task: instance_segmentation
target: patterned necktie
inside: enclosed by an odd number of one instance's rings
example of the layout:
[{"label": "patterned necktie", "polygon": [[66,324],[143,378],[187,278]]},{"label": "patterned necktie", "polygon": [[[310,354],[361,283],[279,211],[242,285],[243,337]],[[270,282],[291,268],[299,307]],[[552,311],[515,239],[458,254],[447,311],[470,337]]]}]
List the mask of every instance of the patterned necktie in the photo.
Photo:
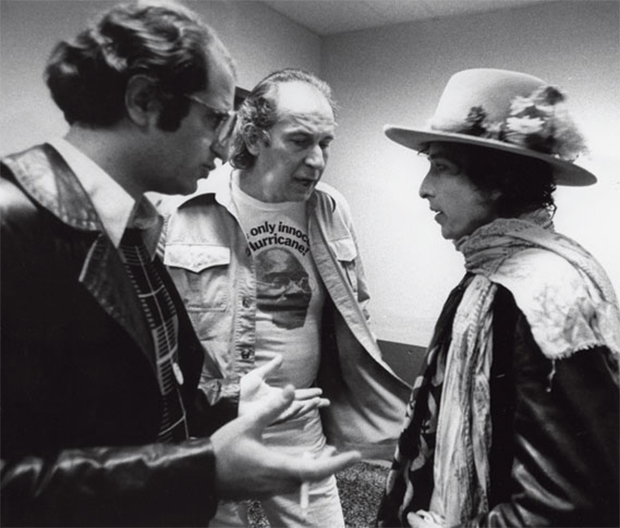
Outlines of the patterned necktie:
[{"label": "patterned necktie", "polygon": [[140,230],[127,228],[123,236],[119,249],[125,266],[145,314],[153,339],[159,384],[163,408],[163,413],[157,440],[161,442],[179,441],[188,438],[185,410],[179,392],[177,383],[182,383],[182,377],[178,362],[178,319],[174,305],[167,289],[143,242]]}]

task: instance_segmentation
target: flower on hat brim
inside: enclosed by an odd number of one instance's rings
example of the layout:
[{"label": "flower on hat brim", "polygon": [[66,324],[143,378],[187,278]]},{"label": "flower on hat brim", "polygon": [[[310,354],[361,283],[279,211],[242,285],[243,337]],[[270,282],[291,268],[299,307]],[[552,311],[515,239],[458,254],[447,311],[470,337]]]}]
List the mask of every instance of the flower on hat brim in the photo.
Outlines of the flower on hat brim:
[{"label": "flower on hat brim", "polygon": [[462,127],[452,132],[504,142],[541,153],[553,156],[566,161],[572,162],[588,152],[584,139],[562,103],[567,98],[557,87],[546,85],[537,89],[528,97],[518,96],[512,100],[508,116],[502,121],[493,122],[489,120],[483,106],[475,106],[471,108]]}]

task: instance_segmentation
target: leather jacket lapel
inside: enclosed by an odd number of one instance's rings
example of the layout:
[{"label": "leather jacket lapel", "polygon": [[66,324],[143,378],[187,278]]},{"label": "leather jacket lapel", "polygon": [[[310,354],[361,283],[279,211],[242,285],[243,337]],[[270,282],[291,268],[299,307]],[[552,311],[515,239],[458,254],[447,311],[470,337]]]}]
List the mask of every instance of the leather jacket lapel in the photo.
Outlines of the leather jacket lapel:
[{"label": "leather jacket lapel", "polygon": [[51,145],[45,144],[21,153],[10,156],[2,160],[11,170],[19,182],[32,198],[66,224],[81,232],[97,232],[98,236],[88,251],[81,271],[79,279],[104,311],[128,332],[146,355],[156,373],[153,339],[138,298],[135,294],[130,280],[125,270],[119,254],[106,234],[91,200],[66,162]]},{"label": "leather jacket lapel", "polygon": [[91,247],[86,257],[79,279],[84,286],[103,309],[135,340],[147,357],[155,373],[157,372],[154,354],[153,339],[140,303],[118,253],[106,235],[100,234]]}]

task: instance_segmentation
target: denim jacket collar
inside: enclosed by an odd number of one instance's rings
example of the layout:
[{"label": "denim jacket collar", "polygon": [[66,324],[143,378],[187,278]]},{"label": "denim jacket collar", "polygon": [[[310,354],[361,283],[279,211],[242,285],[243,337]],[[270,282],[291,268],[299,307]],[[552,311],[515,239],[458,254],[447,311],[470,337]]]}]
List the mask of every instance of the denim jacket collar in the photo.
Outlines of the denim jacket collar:
[{"label": "denim jacket collar", "polygon": [[[214,200],[223,207],[238,221],[238,216],[232,196],[233,175],[238,169],[231,169],[227,171],[223,170],[217,171],[211,174],[206,182],[199,191],[183,200],[179,206],[190,201],[199,196],[203,197],[209,195],[213,196]],[[308,218],[312,218],[312,213],[316,210],[318,200],[316,191],[314,191],[307,202]],[[319,183],[316,190],[321,190],[322,183]]]}]

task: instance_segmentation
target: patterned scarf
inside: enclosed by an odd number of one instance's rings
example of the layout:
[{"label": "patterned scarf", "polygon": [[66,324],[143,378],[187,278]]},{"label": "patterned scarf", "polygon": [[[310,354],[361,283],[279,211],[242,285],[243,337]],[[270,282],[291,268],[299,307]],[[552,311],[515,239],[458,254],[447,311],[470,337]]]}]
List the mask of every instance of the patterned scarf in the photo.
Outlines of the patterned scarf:
[{"label": "patterned scarf", "polygon": [[[488,462],[491,434],[489,380],[492,355],[492,304],[498,283],[510,290],[520,310],[524,313],[536,341],[545,356],[553,361],[596,346],[608,347],[616,363],[620,350],[620,312],[614,291],[604,271],[589,253],[572,240],[554,232],[550,216],[546,211],[541,210],[515,219],[498,219],[457,242],[455,247],[465,255],[467,274],[474,274],[473,279],[466,281],[458,307],[451,309],[453,315],[452,328],[446,323],[438,324],[427,354],[425,370],[415,383],[404,427],[387,481],[385,494],[378,515],[378,526],[407,526],[406,518],[409,512],[429,508],[431,494],[448,526],[460,524],[488,510],[489,473]],[[446,365],[441,392],[441,408],[427,387],[433,387],[442,364]],[[452,338],[440,336],[448,330]],[[436,423],[436,429],[427,427]]]}]

